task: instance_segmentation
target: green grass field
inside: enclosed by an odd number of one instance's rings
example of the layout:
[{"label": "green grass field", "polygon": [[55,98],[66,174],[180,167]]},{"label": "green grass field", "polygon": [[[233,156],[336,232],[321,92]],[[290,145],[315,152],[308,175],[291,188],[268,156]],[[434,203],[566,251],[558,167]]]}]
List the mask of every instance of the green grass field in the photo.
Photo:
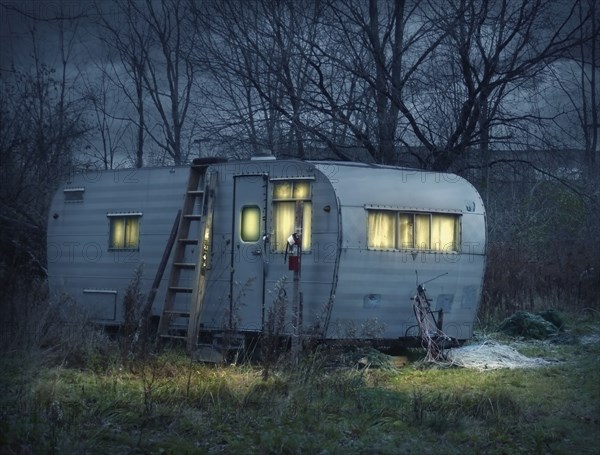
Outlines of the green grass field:
[{"label": "green grass field", "polygon": [[[13,350],[3,354],[0,375],[0,454],[88,454],[302,453],[313,454],[384,453],[585,454],[600,454],[600,324],[597,317],[570,320],[564,335],[553,341],[523,341],[487,333],[486,337],[512,344],[523,354],[555,361],[551,365],[537,368],[483,371],[423,364],[421,350],[410,351],[408,364],[395,368],[393,359],[370,349],[305,352],[299,365],[291,368],[284,358],[271,368],[268,380],[263,379],[261,365],[214,366],[192,362],[181,350],[165,350],[144,360],[123,360],[116,343],[97,333],[95,342],[80,346]],[[356,362],[357,357],[368,358],[367,365]]]}]

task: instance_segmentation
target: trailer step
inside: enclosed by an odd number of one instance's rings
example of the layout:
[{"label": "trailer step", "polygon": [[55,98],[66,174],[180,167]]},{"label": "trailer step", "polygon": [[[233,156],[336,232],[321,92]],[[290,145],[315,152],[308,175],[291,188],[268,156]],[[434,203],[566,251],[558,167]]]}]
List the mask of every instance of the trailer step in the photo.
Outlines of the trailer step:
[{"label": "trailer step", "polygon": [[221,363],[230,362],[237,363],[242,353],[246,346],[245,339],[243,335],[235,333],[227,334],[216,333],[212,335],[212,343],[205,342],[196,344],[191,352],[192,358],[197,361],[211,363]]},{"label": "trailer step", "polygon": [[202,217],[202,215],[200,214],[187,214],[183,216],[188,220],[200,220]]},{"label": "trailer step", "polygon": [[213,335],[213,346],[220,349],[235,350],[240,350],[244,349],[246,340],[244,336],[240,334],[234,333],[218,333]]},{"label": "trailer step", "polygon": [[196,266],[196,264],[194,263],[174,262],[176,263],[172,264],[176,267],[184,269],[194,269]]},{"label": "trailer step", "polygon": [[196,197],[204,195],[204,191],[202,190],[190,190],[186,192],[188,193],[187,194],[192,196],[196,196]]}]

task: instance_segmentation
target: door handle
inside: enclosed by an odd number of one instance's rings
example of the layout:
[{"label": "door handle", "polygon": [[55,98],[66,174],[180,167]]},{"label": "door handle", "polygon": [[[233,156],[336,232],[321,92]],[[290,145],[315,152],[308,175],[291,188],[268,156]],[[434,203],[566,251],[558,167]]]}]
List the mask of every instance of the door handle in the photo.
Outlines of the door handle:
[{"label": "door handle", "polygon": [[255,250],[252,253],[253,255],[258,256],[262,255],[262,251],[259,249]]}]

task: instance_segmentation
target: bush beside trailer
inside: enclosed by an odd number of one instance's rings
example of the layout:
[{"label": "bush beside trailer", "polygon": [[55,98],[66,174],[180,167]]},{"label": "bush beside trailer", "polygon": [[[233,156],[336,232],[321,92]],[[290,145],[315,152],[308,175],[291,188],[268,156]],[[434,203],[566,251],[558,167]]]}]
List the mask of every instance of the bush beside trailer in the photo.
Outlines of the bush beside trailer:
[{"label": "bush beside trailer", "polygon": [[173,250],[167,249],[170,265],[159,282],[150,315],[160,320],[165,337],[180,330],[206,341],[232,330],[241,335],[257,335],[264,331],[268,313],[282,285],[288,304],[301,303],[299,325],[288,308],[283,333],[289,335],[300,325],[302,333],[328,339],[374,339],[394,343],[412,342],[418,334],[411,298],[415,295],[417,281],[426,282],[432,310],[444,312],[442,332],[456,341],[470,339],[482,290],[486,248],[486,218],[482,200],[472,185],[457,175],[386,166],[341,162],[310,162],[261,158],[247,161],[196,161],[194,166],[91,171],[74,175],[58,189],[51,206],[48,230],[48,271],[51,293],[71,295],[92,321],[117,326],[123,323],[123,296],[136,269],[142,264],[142,292],[149,295],[178,212],[182,210]]}]

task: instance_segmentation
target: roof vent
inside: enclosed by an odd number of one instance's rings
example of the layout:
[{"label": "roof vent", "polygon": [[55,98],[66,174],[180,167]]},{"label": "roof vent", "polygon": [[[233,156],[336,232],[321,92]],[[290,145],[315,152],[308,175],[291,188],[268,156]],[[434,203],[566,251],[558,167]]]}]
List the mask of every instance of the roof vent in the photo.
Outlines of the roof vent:
[{"label": "roof vent", "polygon": [[252,159],[250,160],[272,160],[276,159],[271,152],[272,151],[267,150],[263,150],[250,158]]}]

